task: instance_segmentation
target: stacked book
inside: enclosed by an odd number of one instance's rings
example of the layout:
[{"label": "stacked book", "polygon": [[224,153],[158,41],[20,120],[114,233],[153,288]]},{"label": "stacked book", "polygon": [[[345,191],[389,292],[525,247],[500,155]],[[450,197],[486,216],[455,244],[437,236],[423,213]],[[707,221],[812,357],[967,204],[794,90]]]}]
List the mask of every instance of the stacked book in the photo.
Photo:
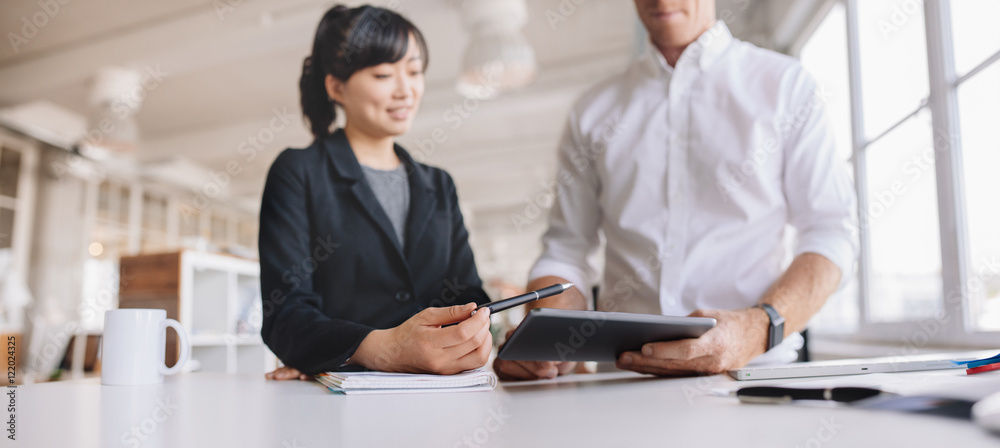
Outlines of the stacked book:
[{"label": "stacked book", "polygon": [[414,374],[382,372],[378,371],[348,372],[328,372],[317,375],[316,379],[335,393],[350,394],[378,394],[487,391],[492,390],[497,386],[497,376],[492,372],[480,369],[476,369],[453,375]]}]

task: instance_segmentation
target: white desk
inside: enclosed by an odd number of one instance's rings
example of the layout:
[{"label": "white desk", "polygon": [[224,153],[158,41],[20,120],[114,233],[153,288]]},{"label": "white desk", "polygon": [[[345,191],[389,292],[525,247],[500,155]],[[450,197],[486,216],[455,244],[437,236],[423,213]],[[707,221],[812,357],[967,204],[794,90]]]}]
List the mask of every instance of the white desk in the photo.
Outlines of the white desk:
[{"label": "white desk", "polygon": [[[619,372],[589,375],[571,375],[554,381],[504,384],[494,392],[360,396],[333,395],[316,382],[266,381],[263,377],[199,373],[168,377],[164,385],[145,387],[104,387],[95,379],[23,386],[18,389],[18,443],[4,439],[4,446],[35,447],[326,447],[492,446],[523,447],[719,446],[854,447],[864,446],[951,447],[1000,446],[1000,438],[966,422],[942,418],[839,408],[739,404],[736,399],[706,395],[708,389],[734,384],[727,376],[668,379]],[[141,441],[128,433],[133,426],[147,440]]]}]

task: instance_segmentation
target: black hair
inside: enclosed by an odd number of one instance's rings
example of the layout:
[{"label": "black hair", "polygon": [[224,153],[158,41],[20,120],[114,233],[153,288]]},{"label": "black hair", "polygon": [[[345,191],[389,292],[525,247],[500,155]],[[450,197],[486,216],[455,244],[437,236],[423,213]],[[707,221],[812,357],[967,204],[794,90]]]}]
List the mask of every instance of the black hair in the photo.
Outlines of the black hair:
[{"label": "black hair", "polygon": [[308,122],[312,135],[318,140],[330,135],[330,126],[335,121],[337,103],[328,96],[325,85],[325,79],[328,74],[345,83],[356,71],[380,64],[398,62],[408,51],[409,37],[412,33],[419,48],[425,69],[429,60],[425,41],[419,30],[409,21],[394,11],[368,5],[351,8],[341,5],[336,5],[325,13],[317,28],[311,55],[305,58],[299,83],[303,115]]}]

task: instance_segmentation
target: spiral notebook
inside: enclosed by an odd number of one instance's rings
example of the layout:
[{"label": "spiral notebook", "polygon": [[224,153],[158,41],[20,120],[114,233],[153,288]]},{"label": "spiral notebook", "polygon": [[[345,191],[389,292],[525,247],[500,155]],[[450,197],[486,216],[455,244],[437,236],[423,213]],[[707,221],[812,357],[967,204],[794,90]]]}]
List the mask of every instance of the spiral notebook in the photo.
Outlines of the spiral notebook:
[{"label": "spiral notebook", "polygon": [[378,371],[346,372],[328,372],[317,375],[316,379],[333,392],[350,395],[355,394],[385,394],[462,392],[487,391],[495,389],[498,380],[494,373],[481,369],[476,369],[453,375],[414,374],[382,372]]}]

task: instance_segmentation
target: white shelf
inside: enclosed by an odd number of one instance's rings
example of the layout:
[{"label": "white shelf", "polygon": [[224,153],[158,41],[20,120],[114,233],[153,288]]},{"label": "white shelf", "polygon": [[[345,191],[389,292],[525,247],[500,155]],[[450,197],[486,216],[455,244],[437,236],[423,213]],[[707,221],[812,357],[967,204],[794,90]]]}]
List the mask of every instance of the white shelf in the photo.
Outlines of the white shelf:
[{"label": "white shelf", "polygon": [[198,361],[200,371],[259,374],[274,369],[277,364],[276,358],[264,344],[259,334],[262,319],[259,280],[259,262],[232,256],[187,250],[182,252],[179,313],[181,323],[191,336],[192,358]]}]

